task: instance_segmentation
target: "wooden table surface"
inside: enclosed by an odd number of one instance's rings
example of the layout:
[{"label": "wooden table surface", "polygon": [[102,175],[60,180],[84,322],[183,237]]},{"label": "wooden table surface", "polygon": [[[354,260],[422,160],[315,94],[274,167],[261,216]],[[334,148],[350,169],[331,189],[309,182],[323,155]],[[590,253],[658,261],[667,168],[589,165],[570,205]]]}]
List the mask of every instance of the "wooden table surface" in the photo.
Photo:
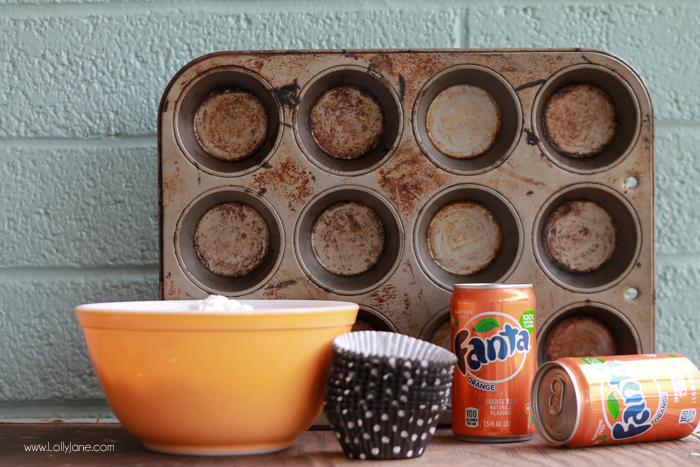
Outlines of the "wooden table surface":
[{"label": "wooden table surface", "polygon": [[[547,445],[536,435],[534,440],[524,443],[502,444],[475,444],[456,441],[449,430],[437,430],[423,456],[415,459],[395,461],[354,461],[346,458],[332,431],[308,431],[299,437],[291,448],[277,453],[253,456],[204,457],[158,454],[147,450],[119,424],[80,424],[50,423],[46,424],[0,424],[0,466],[137,466],[266,466],[351,466],[438,466],[465,465],[480,467],[560,466],[654,466],[700,465],[700,440],[695,435],[676,441],[622,445],[594,448],[570,449],[557,448]],[[62,443],[114,445],[114,452],[27,452],[25,445],[54,445]]]}]

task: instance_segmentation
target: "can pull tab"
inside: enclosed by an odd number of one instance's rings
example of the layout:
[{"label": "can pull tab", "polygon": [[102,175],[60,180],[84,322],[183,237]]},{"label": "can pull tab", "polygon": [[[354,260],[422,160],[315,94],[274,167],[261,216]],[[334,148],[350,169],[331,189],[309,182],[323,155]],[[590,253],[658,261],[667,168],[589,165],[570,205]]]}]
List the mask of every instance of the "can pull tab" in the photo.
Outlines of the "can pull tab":
[{"label": "can pull tab", "polygon": [[564,380],[560,377],[555,377],[552,382],[550,388],[550,395],[548,400],[548,404],[549,412],[552,416],[558,416],[561,412],[563,408],[563,403],[565,391],[565,384]]}]

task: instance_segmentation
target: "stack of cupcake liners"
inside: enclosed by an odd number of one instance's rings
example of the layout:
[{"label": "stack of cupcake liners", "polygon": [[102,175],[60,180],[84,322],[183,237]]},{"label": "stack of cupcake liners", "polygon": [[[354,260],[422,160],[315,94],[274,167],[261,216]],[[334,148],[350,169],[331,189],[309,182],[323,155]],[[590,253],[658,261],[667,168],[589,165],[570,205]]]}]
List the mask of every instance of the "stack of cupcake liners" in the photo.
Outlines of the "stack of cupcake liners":
[{"label": "stack of cupcake liners", "polygon": [[451,352],[430,343],[400,334],[374,331],[363,331],[341,335],[334,340],[332,357],[327,376],[327,388],[324,398],[325,411],[343,449],[350,459],[397,459],[417,457],[423,454],[449,401],[454,366],[457,360]]}]

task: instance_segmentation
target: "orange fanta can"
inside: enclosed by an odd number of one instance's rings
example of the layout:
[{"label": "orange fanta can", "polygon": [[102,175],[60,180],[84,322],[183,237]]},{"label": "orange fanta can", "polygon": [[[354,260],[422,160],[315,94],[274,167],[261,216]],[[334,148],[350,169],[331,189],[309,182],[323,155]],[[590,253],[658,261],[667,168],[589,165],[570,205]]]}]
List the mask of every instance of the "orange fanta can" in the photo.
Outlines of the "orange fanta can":
[{"label": "orange fanta can", "polygon": [[574,358],[565,358],[544,364],[537,373],[532,388],[534,419],[539,434],[550,444],[569,447],[600,446],[624,443],[678,439],[691,434],[698,425],[698,394],[700,375],[694,364],[681,354],[661,354]]},{"label": "orange fanta can", "polygon": [[453,383],[452,404],[452,430],[459,440],[477,442],[512,442],[530,440],[535,427],[531,424],[530,388],[536,369],[535,298],[531,284],[456,284],[451,301],[451,327],[452,349],[458,359]]}]

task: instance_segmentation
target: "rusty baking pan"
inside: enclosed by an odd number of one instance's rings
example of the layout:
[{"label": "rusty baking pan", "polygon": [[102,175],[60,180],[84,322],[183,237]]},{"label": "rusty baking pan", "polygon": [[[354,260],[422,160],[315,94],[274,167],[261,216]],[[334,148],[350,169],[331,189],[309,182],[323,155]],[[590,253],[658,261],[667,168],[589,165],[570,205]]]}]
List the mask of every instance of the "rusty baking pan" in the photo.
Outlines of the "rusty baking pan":
[{"label": "rusty baking pan", "polygon": [[355,301],[361,306],[356,329],[380,329],[412,335],[449,347],[449,300],[453,284],[467,282],[532,282],[537,299],[538,361],[584,353],[646,353],[654,351],[655,309],[654,248],[654,126],[650,96],[640,76],[622,60],[602,51],[569,49],[515,50],[391,50],[222,52],[197,59],[180,70],[165,90],[159,111],[160,237],[161,299],[200,299],[211,293],[250,298],[334,299]]}]

